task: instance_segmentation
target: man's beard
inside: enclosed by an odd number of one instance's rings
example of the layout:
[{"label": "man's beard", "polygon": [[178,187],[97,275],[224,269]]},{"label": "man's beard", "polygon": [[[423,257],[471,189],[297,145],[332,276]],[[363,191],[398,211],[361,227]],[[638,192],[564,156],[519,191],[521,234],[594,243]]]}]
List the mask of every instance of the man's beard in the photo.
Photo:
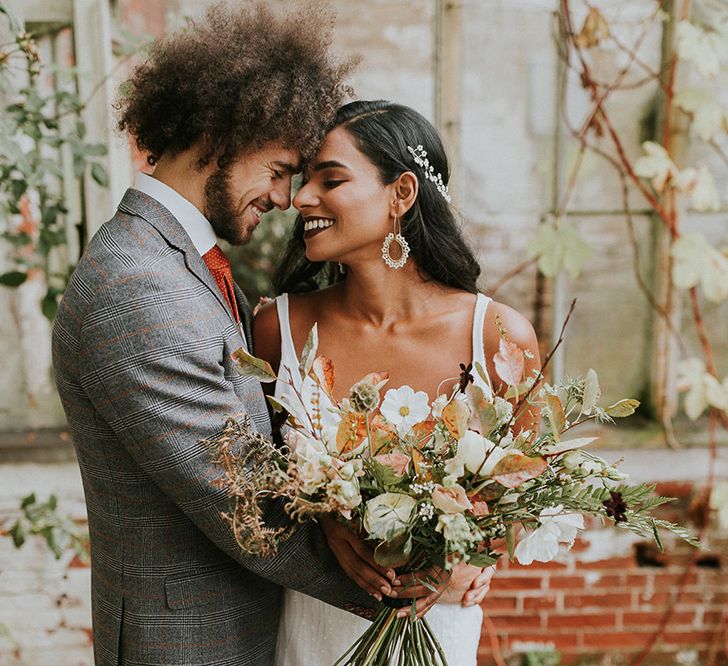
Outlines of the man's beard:
[{"label": "man's beard", "polygon": [[204,188],[205,198],[205,209],[204,213],[214,230],[217,236],[233,245],[240,245],[246,243],[250,238],[250,230],[246,228],[242,220],[242,213],[235,205],[229,184],[230,172],[228,168],[220,167],[209,176]]}]

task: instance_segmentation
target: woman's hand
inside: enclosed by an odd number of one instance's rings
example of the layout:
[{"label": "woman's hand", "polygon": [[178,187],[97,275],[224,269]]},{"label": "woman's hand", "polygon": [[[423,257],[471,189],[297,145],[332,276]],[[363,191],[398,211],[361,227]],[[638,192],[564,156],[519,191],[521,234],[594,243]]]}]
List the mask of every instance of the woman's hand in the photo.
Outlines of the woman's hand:
[{"label": "woman's hand", "polygon": [[476,576],[472,581],[470,586],[463,596],[460,603],[464,607],[468,607],[480,604],[486,596],[490,588],[490,584],[491,580],[494,575],[496,570],[495,566],[490,566],[482,569],[481,573]]},{"label": "woman's hand", "polygon": [[460,604],[466,607],[480,603],[487,594],[494,571],[494,567],[481,568],[464,563],[460,563],[453,568],[449,582],[440,599],[441,603]]},{"label": "woman's hand", "polygon": [[391,584],[395,577],[394,570],[382,567],[376,563],[372,549],[361,539],[333,518],[328,516],[324,516],[318,520],[331,549],[345,573],[363,589],[381,602],[382,595],[389,595],[392,589]]},{"label": "woman's hand", "polygon": [[[488,592],[491,579],[495,572],[495,567],[481,568],[462,563],[453,567],[449,573],[436,568],[427,571],[403,575],[396,580],[392,596],[398,599],[415,599],[416,618],[420,619],[437,603],[461,604],[464,608],[480,604]],[[400,618],[411,615],[411,606],[406,606],[397,613]],[[428,585],[423,584],[426,579]]]}]

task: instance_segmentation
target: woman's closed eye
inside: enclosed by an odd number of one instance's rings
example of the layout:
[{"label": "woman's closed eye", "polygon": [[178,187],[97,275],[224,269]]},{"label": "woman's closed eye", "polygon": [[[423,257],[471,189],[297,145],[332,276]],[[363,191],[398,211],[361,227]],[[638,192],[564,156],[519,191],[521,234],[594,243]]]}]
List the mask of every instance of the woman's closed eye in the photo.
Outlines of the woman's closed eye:
[{"label": "woman's closed eye", "polygon": [[329,179],[323,181],[324,186],[328,189],[332,189],[347,181],[340,179]]}]

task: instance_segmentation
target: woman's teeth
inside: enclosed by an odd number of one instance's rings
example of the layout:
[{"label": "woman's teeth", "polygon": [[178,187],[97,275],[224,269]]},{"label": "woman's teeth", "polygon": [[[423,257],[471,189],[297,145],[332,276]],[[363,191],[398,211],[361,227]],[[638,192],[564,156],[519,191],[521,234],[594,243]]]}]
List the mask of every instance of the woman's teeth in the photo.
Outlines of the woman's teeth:
[{"label": "woman's teeth", "polygon": [[315,219],[307,220],[304,224],[304,231],[309,231],[317,229],[324,229],[329,227],[335,224],[335,220],[319,218],[321,219]]}]

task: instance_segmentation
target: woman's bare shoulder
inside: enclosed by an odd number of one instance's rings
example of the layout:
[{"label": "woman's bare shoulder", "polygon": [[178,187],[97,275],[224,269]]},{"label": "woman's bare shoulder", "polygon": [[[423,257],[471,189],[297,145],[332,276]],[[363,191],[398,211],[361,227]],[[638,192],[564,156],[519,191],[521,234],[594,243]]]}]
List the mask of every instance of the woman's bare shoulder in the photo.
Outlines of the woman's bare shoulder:
[{"label": "woman's bare shoulder", "polygon": [[530,376],[533,370],[540,370],[541,365],[538,339],[531,322],[519,311],[505,304],[492,300],[487,310],[484,326],[484,352],[487,359],[492,360],[499,350],[502,334],[508,341],[513,343],[526,352],[525,371],[526,376]]},{"label": "woman's bare shoulder", "polygon": [[331,301],[336,299],[341,287],[337,283],[317,290],[291,294],[288,295],[290,312],[309,314],[315,314],[323,307],[327,306]]},{"label": "woman's bare shoulder", "polygon": [[275,370],[280,364],[281,346],[281,337],[277,310],[275,301],[271,300],[260,307],[255,314],[253,322],[253,333],[255,352],[256,356],[264,359],[269,362]]},{"label": "woman's bare shoulder", "polygon": [[492,338],[497,349],[502,330],[506,332],[508,340],[516,344],[523,349],[536,353],[538,349],[538,343],[535,331],[530,321],[524,315],[514,308],[503,303],[493,300],[489,305],[485,322],[486,346],[488,346],[488,338]]}]

